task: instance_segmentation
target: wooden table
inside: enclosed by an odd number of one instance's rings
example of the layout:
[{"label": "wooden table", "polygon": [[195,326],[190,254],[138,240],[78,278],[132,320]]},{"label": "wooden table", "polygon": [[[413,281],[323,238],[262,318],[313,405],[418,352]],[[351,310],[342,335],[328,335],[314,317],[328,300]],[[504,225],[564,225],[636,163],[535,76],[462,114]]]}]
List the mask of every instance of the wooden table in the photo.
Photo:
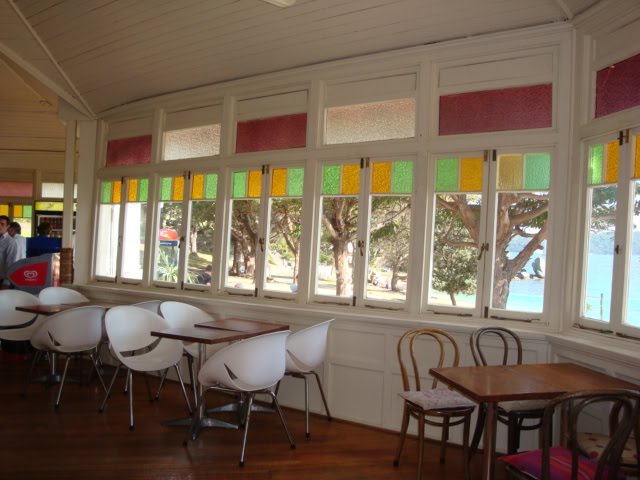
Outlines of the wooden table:
[{"label": "wooden table", "polygon": [[441,368],[430,369],[431,375],[436,379],[453,388],[473,400],[486,405],[483,449],[483,480],[493,480],[494,474],[496,415],[496,406],[498,402],[517,400],[551,399],[559,395],[583,390],[617,388],[638,389],[637,385],[607,375],[576,364],[566,363],[542,364],[484,366]]},{"label": "wooden table", "polygon": [[45,316],[49,316],[74,308],[86,306],[98,306],[107,309],[120,305],[118,304],[107,302],[82,302],[84,303],[66,304],[35,305],[23,306],[15,306],[16,310]]},{"label": "wooden table", "polygon": [[[159,337],[198,343],[198,362],[194,376],[197,383],[197,397],[200,398],[204,392],[204,387],[198,380],[198,373],[206,359],[206,345],[225,343],[246,339],[268,333],[272,333],[289,329],[289,325],[282,325],[263,322],[256,322],[248,320],[228,319],[224,320],[217,320],[189,328],[171,328],[159,331],[152,331],[150,335]],[[196,404],[197,425],[193,434],[194,440],[203,427],[238,428],[238,425],[225,422],[207,416],[204,406],[204,401],[200,404]],[[191,425],[192,419],[188,417],[162,423],[166,425]],[[219,328],[222,324],[227,328]],[[233,326],[238,329],[232,331]],[[215,322],[223,322],[219,324]]]}]

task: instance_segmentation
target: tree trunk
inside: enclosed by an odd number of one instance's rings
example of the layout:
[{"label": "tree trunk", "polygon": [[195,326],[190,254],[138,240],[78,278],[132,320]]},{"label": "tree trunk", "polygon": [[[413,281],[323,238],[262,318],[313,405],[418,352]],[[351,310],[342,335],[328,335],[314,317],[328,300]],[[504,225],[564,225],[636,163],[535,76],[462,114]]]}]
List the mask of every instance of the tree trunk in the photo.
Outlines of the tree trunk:
[{"label": "tree trunk", "polygon": [[449,292],[449,294],[452,306],[456,306],[457,305],[455,296],[454,292]]},{"label": "tree trunk", "polygon": [[349,273],[347,243],[343,240],[338,238],[332,240],[334,258],[334,262],[336,269],[336,296],[347,296],[349,292],[349,288],[351,283],[351,279]]},{"label": "tree trunk", "polygon": [[391,290],[394,291],[398,291],[397,286],[398,281],[399,279],[398,275],[398,271],[394,268],[392,272],[391,285]]},{"label": "tree trunk", "polygon": [[510,287],[510,281],[512,277],[510,274],[510,270],[507,265],[508,261],[506,255],[498,253],[495,260],[494,270],[493,289],[492,308],[501,309],[506,309]]},{"label": "tree trunk", "polygon": [[197,243],[198,234],[197,230],[192,230],[190,233],[190,253],[194,254],[198,254]]},{"label": "tree trunk", "polygon": [[236,239],[232,238],[233,260],[231,269],[230,274],[237,276],[240,274],[240,267],[241,251],[239,242]]}]

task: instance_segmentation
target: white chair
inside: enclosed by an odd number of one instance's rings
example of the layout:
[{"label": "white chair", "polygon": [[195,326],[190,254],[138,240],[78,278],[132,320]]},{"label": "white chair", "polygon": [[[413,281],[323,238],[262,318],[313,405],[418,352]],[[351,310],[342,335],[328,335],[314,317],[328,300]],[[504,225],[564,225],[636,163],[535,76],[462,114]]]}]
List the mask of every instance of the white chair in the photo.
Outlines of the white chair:
[{"label": "white chair", "polygon": [[143,301],[131,305],[140,308],[142,308],[156,314],[160,314],[160,306],[162,302],[162,300],[151,300],[147,301]]},{"label": "white chair", "polygon": [[[177,373],[184,398],[190,413],[192,412],[178,364],[182,356],[183,347],[180,341],[150,336],[150,332],[154,330],[162,330],[171,327],[165,319],[147,310],[133,306],[119,306],[110,309],[105,316],[105,324],[112,352],[116,355],[117,359],[127,368],[127,380],[129,396],[130,430],[134,429],[133,406],[133,371],[145,373],[155,371],[161,371],[173,366]],[[121,364],[117,366],[104,399],[99,411],[103,412]],[[136,352],[135,356],[130,354]]]},{"label": "white chair", "polygon": [[28,341],[33,333],[43,321],[46,317],[31,313],[18,311],[17,312],[16,307],[21,306],[31,306],[40,304],[39,298],[27,292],[16,290],[0,290],[0,340],[17,341]]},{"label": "white chair", "polygon": [[315,369],[324,362],[329,328],[334,319],[331,319],[326,321],[291,334],[287,340],[286,347],[286,370],[285,375],[303,379],[305,386],[305,406],[306,424],[305,436],[310,438],[309,425],[309,396],[307,375],[314,375],[318,386],[327,415],[328,420],[331,420],[331,415],[321,383],[318,374]]},{"label": "white chair", "polygon": [[60,304],[76,304],[89,302],[89,299],[79,292],[75,290],[64,287],[48,287],[39,292],[39,297],[41,304],[45,305]]},{"label": "white chair", "polygon": [[[228,345],[211,356],[204,364],[199,372],[198,379],[204,389],[197,405],[204,405],[204,395],[209,389],[222,392],[243,394],[249,399],[246,403],[246,416],[244,422],[244,433],[239,465],[244,467],[244,461],[246,445],[254,396],[259,393],[269,394],[272,398],[279,415],[292,449],[296,448],[288,429],[276,396],[270,389],[283,377],[285,369],[285,345],[289,330],[257,336]],[[186,446],[190,437],[192,438],[199,420],[195,414],[184,444]]]},{"label": "white chair", "polygon": [[95,353],[98,344],[101,338],[102,326],[102,319],[106,311],[103,307],[89,306],[75,308],[61,312],[50,317],[38,327],[31,337],[31,345],[41,352],[56,353],[67,357],[61,380],[55,405],[56,410],[59,406],[61,395],[67,373],[69,362],[72,356],[87,355],[91,360],[106,393],[106,387],[98,370]]}]

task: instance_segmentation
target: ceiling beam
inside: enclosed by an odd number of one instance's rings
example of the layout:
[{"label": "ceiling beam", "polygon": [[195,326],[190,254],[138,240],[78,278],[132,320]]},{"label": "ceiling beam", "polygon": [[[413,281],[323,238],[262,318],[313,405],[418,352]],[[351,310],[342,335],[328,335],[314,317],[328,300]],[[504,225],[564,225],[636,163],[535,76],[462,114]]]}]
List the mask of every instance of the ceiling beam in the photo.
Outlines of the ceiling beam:
[{"label": "ceiling beam", "polygon": [[566,17],[566,19],[570,21],[571,20],[573,19],[574,15],[572,11],[568,6],[565,1],[566,0],[555,0],[555,1],[564,13]]}]

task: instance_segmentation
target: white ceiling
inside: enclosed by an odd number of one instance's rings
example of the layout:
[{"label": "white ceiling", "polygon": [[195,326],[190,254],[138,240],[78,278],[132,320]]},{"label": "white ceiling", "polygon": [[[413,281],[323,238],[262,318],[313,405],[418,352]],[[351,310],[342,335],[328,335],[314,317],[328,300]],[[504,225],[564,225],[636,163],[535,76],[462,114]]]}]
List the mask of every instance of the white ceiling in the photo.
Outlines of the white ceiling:
[{"label": "white ceiling", "polygon": [[117,106],[141,99],[209,84],[333,60],[488,33],[569,20],[591,7],[600,0],[298,0],[292,7],[280,8],[259,0],[0,0],[0,52],[42,80],[59,95],[73,105],[95,115]]}]

